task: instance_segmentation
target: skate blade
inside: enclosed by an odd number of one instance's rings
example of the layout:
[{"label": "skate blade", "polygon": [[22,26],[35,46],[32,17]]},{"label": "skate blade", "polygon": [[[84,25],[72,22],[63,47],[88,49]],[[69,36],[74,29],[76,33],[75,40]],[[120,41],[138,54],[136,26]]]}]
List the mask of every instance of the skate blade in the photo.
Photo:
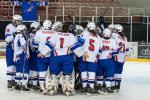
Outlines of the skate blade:
[{"label": "skate blade", "polygon": [[105,95],[105,92],[103,91],[98,90],[98,94]]}]

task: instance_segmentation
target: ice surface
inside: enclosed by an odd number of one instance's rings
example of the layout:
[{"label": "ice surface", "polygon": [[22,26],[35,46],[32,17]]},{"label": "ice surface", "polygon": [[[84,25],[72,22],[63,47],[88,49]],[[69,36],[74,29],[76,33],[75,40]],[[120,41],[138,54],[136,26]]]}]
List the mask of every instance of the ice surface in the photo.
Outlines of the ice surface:
[{"label": "ice surface", "polygon": [[100,95],[94,96],[96,95],[88,96],[82,95],[78,93],[74,96],[67,97],[62,95],[50,96],[45,96],[41,94],[33,92],[34,93],[30,92],[14,92],[7,90],[6,85],[6,66],[5,59],[0,59],[0,100],[150,100],[150,62],[126,62],[124,68],[123,76],[123,80],[120,93],[118,93],[111,95],[103,96],[105,95]]}]

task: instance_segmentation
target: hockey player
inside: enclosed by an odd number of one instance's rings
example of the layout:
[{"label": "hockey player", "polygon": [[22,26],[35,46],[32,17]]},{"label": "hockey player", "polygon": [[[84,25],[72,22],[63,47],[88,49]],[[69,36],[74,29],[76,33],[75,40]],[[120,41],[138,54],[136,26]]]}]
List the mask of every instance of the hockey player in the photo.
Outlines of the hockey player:
[{"label": "hockey player", "polygon": [[73,71],[73,67],[74,57],[71,51],[75,52],[79,57],[84,54],[80,51],[82,50],[77,49],[78,45],[78,43],[76,43],[76,39],[74,35],[70,33],[68,28],[69,28],[67,24],[64,24],[62,28],[62,32],[57,32],[57,33],[56,37],[47,42],[44,49],[42,47],[39,51],[41,52],[41,55],[44,55],[51,52],[53,50],[52,56],[50,61],[50,65],[51,83],[51,90],[53,90],[53,87],[55,92],[58,85],[58,80],[57,76],[62,72],[62,73],[64,77],[62,81],[60,83],[62,86],[62,91],[68,95],[73,95],[75,93],[74,88],[74,76],[71,76]]},{"label": "hockey player", "polygon": [[5,40],[7,45],[6,48],[6,56],[7,70],[7,79],[8,83],[7,87],[10,88],[12,88],[15,84],[14,78],[15,72],[15,66],[13,60],[13,51],[14,53],[13,48],[14,34],[16,31],[16,27],[20,24],[22,23],[22,16],[18,15],[14,15],[13,18],[13,19],[12,23],[11,23],[6,26],[5,33]]},{"label": "hockey player", "polygon": [[51,29],[54,31],[58,32],[62,31],[62,28],[63,24],[59,21],[58,21],[53,24]]},{"label": "hockey player", "polygon": [[[116,28],[117,26],[115,24],[111,24],[107,27],[110,29],[112,33],[111,34],[111,38],[114,39],[115,42],[116,40],[117,39],[119,35]],[[114,90],[115,90],[115,77],[112,82],[112,84],[111,89]],[[114,57],[113,55],[112,58],[115,63]],[[115,66],[114,65],[114,67],[115,67]]]},{"label": "hockey player", "polygon": [[117,44],[120,49],[120,50],[119,54],[117,54],[114,56],[115,60],[114,58],[115,62],[115,77],[114,75],[115,79],[116,82],[115,83],[115,86],[116,84],[115,88],[118,92],[120,90],[120,86],[122,78],[123,65],[124,65],[125,60],[125,56],[128,50],[129,50],[127,44],[127,39],[124,33],[123,34],[123,29],[122,25],[118,24],[115,25],[118,33],[118,37],[116,37]]},{"label": "hockey player", "polygon": [[18,25],[16,29],[17,29],[16,35],[14,41],[14,60],[16,67],[16,71],[15,80],[16,84],[15,89],[18,90],[29,91],[28,87],[27,89],[28,77],[28,64],[29,54],[29,50],[27,44],[27,39],[26,32],[27,34],[27,29],[25,25]]},{"label": "hockey player", "polygon": [[103,77],[107,78],[105,79],[106,89],[105,87],[104,92],[113,93],[113,91],[111,89],[111,83],[113,79],[114,75],[114,63],[112,59],[112,56],[113,54],[118,52],[117,49],[118,49],[116,45],[116,41],[114,41],[114,40],[110,38],[111,34],[111,30],[107,28],[105,28],[103,32],[103,37],[100,42],[100,50],[101,52],[99,56],[99,60],[98,62],[100,66],[98,68],[97,82],[98,86],[99,92],[102,92],[103,78]]},{"label": "hockey player", "polygon": [[30,46],[29,50],[30,52],[29,67],[29,82],[28,86],[32,89],[36,89],[34,90],[40,89],[37,87],[38,81],[38,72],[37,57],[37,48],[36,48],[32,45],[32,41],[35,36],[36,32],[40,29],[40,23],[38,22],[33,22],[30,26]]},{"label": "hockey player", "polygon": [[[51,28],[52,22],[50,20],[46,20],[43,22],[43,26],[42,29],[41,29],[38,31],[37,31],[32,43],[33,43],[34,47],[37,47],[39,51],[40,46],[42,49],[42,45],[44,45],[49,39],[53,38],[53,37],[55,34],[55,32],[51,30]],[[38,62],[37,60],[38,64],[39,78],[39,82],[42,93],[45,89],[45,82],[46,72],[48,68],[49,64],[50,57],[50,53],[43,56],[44,55],[40,55],[42,54],[40,53],[37,54],[38,58]]]},{"label": "hockey player", "polygon": [[96,32],[96,26],[94,22],[89,22],[87,25],[87,29],[83,32],[81,38],[85,40],[85,42],[83,44],[82,49],[86,54],[86,56],[80,58],[79,63],[79,67],[81,74],[82,83],[83,89],[82,88],[81,92],[88,93],[94,93],[96,92],[94,88],[95,79],[96,75],[97,67],[97,56],[99,52],[100,41],[100,37],[99,36]]},{"label": "hockey player", "polygon": [[[74,63],[75,77],[75,88],[76,90],[81,89],[82,85],[81,80],[81,74],[79,70],[79,59],[75,54],[74,59]],[[81,44],[83,44],[85,40],[84,41],[81,37],[80,39],[81,34],[84,30],[84,28],[80,25],[76,25],[76,29],[74,30],[74,34],[76,37],[77,41]]]}]

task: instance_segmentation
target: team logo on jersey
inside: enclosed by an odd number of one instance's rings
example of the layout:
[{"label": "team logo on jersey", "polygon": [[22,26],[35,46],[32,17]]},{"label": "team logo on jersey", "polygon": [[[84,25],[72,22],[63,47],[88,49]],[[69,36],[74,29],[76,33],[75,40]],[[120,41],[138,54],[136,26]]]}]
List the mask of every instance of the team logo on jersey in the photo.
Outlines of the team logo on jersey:
[{"label": "team logo on jersey", "polygon": [[34,8],[34,6],[32,4],[30,7],[25,10],[25,12],[32,12]]}]

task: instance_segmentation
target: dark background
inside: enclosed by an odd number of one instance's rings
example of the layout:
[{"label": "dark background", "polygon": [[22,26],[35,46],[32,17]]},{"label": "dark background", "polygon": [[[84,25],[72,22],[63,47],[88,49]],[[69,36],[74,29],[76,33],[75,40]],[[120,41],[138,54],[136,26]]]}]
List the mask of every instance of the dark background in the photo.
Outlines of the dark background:
[{"label": "dark background", "polygon": [[[133,24],[133,37],[132,35],[133,39],[132,39],[134,42],[145,41],[147,40],[147,28],[146,30],[147,26],[146,24],[139,23],[135,23],[137,24]],[[8,24],[12,22],[9,21],[0,21],[0,40],[4,40],[5,29]],[[129,42],[130,40],[130,24],[124,23],[126,24],[120,24],[123,25],[124,31],[124,32],[126,35],[128,39]],[[87,23],[81,23],[81,24],[83,27],[86,26]],[[150,25],[149,27],[149,42],[150,40]],[[23,23],[27,25],[28,28],[29,26],[29,24],[27,23]],[[107,27],[109,23],[106,23],[106,25]],[[70,24],[69,21],[68,23]]]}]

